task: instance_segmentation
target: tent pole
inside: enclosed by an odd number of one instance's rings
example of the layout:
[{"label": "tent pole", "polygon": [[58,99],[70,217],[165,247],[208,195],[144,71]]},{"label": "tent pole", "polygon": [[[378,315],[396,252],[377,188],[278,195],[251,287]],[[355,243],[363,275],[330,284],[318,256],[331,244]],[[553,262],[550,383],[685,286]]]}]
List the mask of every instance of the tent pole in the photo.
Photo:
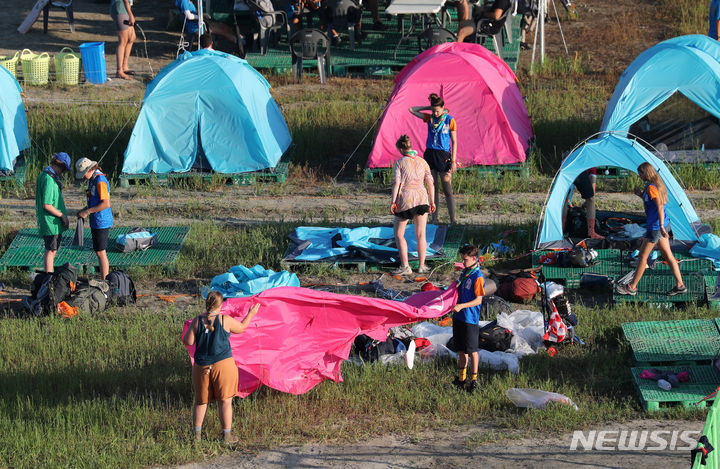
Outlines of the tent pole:
[{"label": "tent pole", "polygon": [[203,0],[198,0],[198,35],[197,50],[200,50],[201,46],[200,45],[200,39],[204,30],[203,7]]},{"label": "tent pole", "polygon": [[545,23],[547,3],[548,0],[541,0],[540,4],[539,15],[540,42],[540,64],[544,64],[545,56]]}]

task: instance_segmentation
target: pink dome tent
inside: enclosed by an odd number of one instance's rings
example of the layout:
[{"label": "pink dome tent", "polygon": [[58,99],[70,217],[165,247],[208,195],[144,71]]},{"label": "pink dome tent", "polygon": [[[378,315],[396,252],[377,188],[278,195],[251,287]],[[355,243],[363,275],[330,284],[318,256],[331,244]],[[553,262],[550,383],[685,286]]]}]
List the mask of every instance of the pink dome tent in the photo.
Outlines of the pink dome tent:
[{"label": "pink dome tent", "polygon": [[407,110],[412,106],[428,106],[428,95],[434,92],[442,97],[449,112],[456,120],[458,127],[458,150],[457,155],[460,166],[514,164],[525,161],[529,140],[533,134],[524,100],[517,86],[515,74],[501,59],[480,45],[468,43],[445,43],[433,47],[416,56],[395,78],[395,87],[389,99],[382,117],[377,135],[367,163],[368,168],[390,167],[399,156],[394,144],[400,135],[407,134],[411,137],[414,149],[422,153],[425,149],[427,126],[423,121],[412,116]]}]

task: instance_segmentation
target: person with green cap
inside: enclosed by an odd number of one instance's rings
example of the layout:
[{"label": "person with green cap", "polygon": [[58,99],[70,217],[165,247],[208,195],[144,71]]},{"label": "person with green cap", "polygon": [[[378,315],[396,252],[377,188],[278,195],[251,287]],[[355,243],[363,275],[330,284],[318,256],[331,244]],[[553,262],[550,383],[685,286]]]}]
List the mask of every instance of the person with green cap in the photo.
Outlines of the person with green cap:
[{"label": "person with green cap", "polygon": [[66,171],[71,171],[71,161],[69,155],[64,152],[54,154],[50,163],[38,176],[36,182],[36,217],[40,234],[44,238],[45,249],[43,261],[45,272],[50,273],[54,272],[54,259],[62,240],[62,234],[69,226],[69,222],[62,193],[62,183],[60,178]]}]

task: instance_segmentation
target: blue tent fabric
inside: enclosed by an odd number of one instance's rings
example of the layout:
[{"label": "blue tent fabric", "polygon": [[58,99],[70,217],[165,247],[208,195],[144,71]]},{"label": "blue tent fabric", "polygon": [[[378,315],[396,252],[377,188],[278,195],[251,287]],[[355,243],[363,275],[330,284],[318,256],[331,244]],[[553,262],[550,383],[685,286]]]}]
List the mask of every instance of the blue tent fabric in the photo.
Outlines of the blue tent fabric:
[{"label": "blue tent fabric", "polygon": [[270,86],[263,76],[242,59],[217,51],[202,50],[191,53],[186,53],[163,69],[147,88],[142,107],[125,153],[123,173],[132,174],[187,172],[194,166],[198,152],[202,152],[214,171],[220,173],[239,173],[275,167],[292,142],[290,132],[279,108],[270,93]]},{"label": "blue tent fabric", "polygon": [[[669,201],[665,207],[676,240],[697,242],[701,223],[685,192],[675,179],[665,164],[636,141],[608,132],[595,139],[587,141],[572,152],[563,162],[554,180],[544,211],[536,242],[536,249],[551,249],[568,247],[563,237],[562,212],[565,199],[575,180],[583,171],[598,166],[606,166],[623,168],[635,172],[641,163],[649,162],[659,174],[667,188]],[[638,198],[638,209],[642,206],[642,201]]]},{"label": "blue tent fabric", "polygon": [[700,236],[699,240],[689,251],[693,257],[707,259],[712,261],[716,270],[720,270],[720,237],[711,233],[707,233]]},{"label": "blue tent fabric", "polygon": [[601,125],[601,131],[616,131],[625,136],[632,125],[672,96],[675,92],[679,92],[714,116],[720,118],[720,42],[703,35],[689,35],[666,40],[648,49],[639,55],[622,74],[609,103]]},{"label": "blue tent fabric", "polygon": [[[399,259],[397,249],[394,245],[393,227],[326,228],[322,227],[297,227],[291,237],[297,246],[295,251],[284,260],[315,261],[353,255],[360,251],[370,251],[386,256],[388,262],[395,262]],[[444,229],[429,223],[426,228],[426,238],[428,242],[427,257],[432,257],[440,251],[444,237]],[[408,249],[410,257],[417,257],[417,242],[413,226],[409,225],[406,229],[405,238],[408,244]]]},{"label": "blue tent fabric", "polygon": [[0,171],[12,171],[16,159],[22,150],[29,148],[30,142],[27,119],[21,96],[21,88],[17,81],[7,69],[0,67]]},{"label": "blue tent fabric", "polygon": [[238,265],[230,268],[228,272],[214,277],[209,288],[203,289],[203,297],[206,298],[209,291],[217,291],[221,293],[224,298],[234,298],[251,296],[271,288],[283,286],[290,286],[299,287],[300,283],[296,274],[285,271],[277,272],[265,268],[260,265],[256,265],[252,268],[248,268],[242,265]]}]

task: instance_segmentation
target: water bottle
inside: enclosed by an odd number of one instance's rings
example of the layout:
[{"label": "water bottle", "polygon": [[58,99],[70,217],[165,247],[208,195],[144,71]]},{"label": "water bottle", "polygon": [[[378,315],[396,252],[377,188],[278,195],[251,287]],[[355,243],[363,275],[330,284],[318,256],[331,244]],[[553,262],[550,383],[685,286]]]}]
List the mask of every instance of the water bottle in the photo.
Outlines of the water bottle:
[{"label": "water bottle", "polygon": [[667,391],[671,390],[672,386],[671,385],[669,382],[663,379],[659,379],[657,382],[658,386],[659,387],[664,390]]}]

